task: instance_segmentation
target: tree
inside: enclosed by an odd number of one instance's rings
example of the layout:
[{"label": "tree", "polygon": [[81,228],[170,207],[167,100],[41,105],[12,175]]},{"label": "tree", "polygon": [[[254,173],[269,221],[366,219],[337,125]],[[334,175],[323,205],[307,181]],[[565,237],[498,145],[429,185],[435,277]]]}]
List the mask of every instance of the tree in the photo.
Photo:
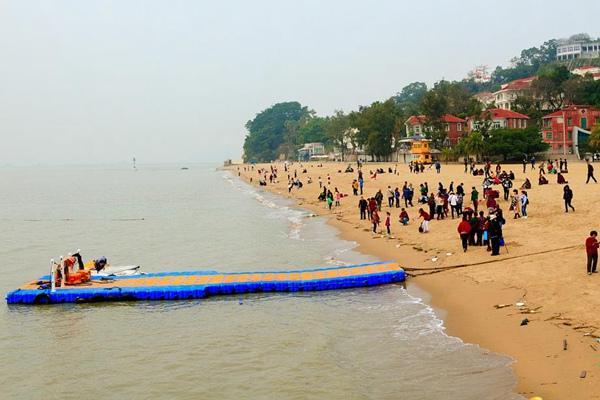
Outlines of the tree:
[{"label": "tree", "polygon": [[587,147],[588,151],[595,152],[596,152],[600,151],[600,124],[596,124],[593,128],[587,143]]},{"label": "tree", "polygon": [[[247,122],[246,127],[248,131],[244,144],[244,160],[247,162],[269,162],[278,158],[280,147],[284,142],[284,135],[286,131],[286,122],[290,121],[297,122],[309,114],[309,110],[297,102],[285,102],[276,104],[263,111],[256,115],[254,119]],[[288,129],[288,140],[292,140],[291,133]]]},{"label": "tree", "polygon": [[352,139],[349,135],[350,125],[350,118],[340,110],[335,110],[333,117],[328,118],[325,129],[329,139],[329,142],[340,149],[341,156],[341,160],[344,161],[344,156],[348,146]]},{"label": "tree", "polygon": [[359,131],[356,138],[359,145],[365,145],[368,153],[377,159],[382,160],[387,159],[393,150],[392,145],[394,136],[398,135],[397,129],[398,110],[394,99],[389,99],[384,102],[375,102],[367,107],[361,107],[358,112],[350,114],[351,126],[357,128]]},{"label": "tree", "polygon": [[298,131],[298,140],[299,144],[320,142],[327,146],[331,143],[330,138],[327,132],[328,118],[312,116],[301,121]]},{"label": "tree", "polygon": [[504,128],[494,130],[487,142],[488,150],[488,154],[492,156],[502,156],[504,161],[512,159],[521,159],[524,154],[536,154],[547,150],[549,145],[543,141],[538,129],[534,125],[525,129],[518,129]]},{"label": "tree", "polygon": [[564,98],[563,85],[571,76],[569,70],[563,65],[553,65],[542,68],[537,79],[532,82],[531,88],[532,96],[541,101],[545,108],[554,111],[561,109],[564,104]]},{"label": "tree", "polygon": [[483,136],[480,132],[475,131],[460,140],[457,146],[456,152],[465,156],[469,156],[474,155],[476,159],[482,157],[487,151],[487,146]]}]

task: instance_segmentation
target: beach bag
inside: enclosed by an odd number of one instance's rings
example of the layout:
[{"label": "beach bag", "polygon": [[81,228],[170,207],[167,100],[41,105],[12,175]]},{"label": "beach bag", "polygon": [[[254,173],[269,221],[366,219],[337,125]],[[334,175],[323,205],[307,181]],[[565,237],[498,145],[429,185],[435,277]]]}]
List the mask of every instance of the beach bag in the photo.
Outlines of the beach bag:
[{"label": "beach bag", "polygon": [[486,231],[488,230],[484,231],[483,236],[483,240],[486,241],[488,240],[488,231]]},{"label": "beach bag", "polygon": [[419,226],[418,231],[421,233],[425,232],[424,231],[422,224],[422,222]]},{"label": "beach bag", "polygon": [[505,244],[504,239],[502,236],[499,240],[499,246],[504,246]]}]

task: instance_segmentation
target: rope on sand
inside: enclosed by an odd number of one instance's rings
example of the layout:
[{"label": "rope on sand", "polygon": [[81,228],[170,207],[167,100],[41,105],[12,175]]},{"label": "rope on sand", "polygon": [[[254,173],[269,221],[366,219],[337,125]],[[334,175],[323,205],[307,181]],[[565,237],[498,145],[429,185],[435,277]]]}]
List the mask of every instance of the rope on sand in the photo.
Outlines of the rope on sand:
[{"label": "rope on sand", "polygon": [[[438,267],[420,268],[412,268],[408,267],[404,269],[410,277],[414,277],[424,275],[428,275],[446,271],[460,268],[464,268],[472,266],[483,265],[492,263],[501,262],[508,260],[543,254],[548,253],[556,252],[582,247],[579,245],[573,245],[551,250],[547,250],[531,253],[511,256],[503,258],[471,263],[459,264],[455,265]],[[411,274],[407,272],[411,272],[426,271],[421,273],[415,274]]]}]

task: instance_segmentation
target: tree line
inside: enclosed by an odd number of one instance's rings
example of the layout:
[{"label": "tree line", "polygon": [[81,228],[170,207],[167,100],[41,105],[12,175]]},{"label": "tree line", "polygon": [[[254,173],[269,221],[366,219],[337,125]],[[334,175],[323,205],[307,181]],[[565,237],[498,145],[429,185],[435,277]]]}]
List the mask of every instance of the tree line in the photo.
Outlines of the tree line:
[{"label": "tree line", "polygon": [[[244,144],[244,160],[248,162],[263,162],[275,160],[282,155],[288,159],[295,159],[299,148],[305,143],[322,142],[328,150],[337,149],[343,158],[346,150],[360,148],[377,160],[386,160],[394,151],[399,139],[406,137],[405,122],[411,115],[424,115],[429,129],[423,134],[448,158],[469,154],[499,156],[506,159],[544,151],[548,148],[539,135],[539,126],[542,116],[559,109],[568,104],[585,104],[600,107],[600,81],[595,81],[591,75],[579,76],[571,74],[565,65],[555,61],[557,40],[550,40],[537,47],[523,50],[520,56],[512,60],[512,66],[507,68],[498,67],[491,73],[491,82],[479,83],[471,79],[456,81],[441,80],[429,88],[422,82],[414,82],[406,86],[399,92],[384,101],[377,101],[350,112],[336,111],[330,116],[318,116],[315,111],[295,101],[278,103],[262,111],[246,124],[247,134]],[[484,128],[480,128],[461,140],[453,149],[447,148],[446,135],[442,118],[447,113],[463,118],[482,115],[485,108],[493,108],[494,104],[485,106],[472,96],[477,92],[498,90],[503,83],[536,75],[537,79],[517,98],[513,109],[530,117],[532,122],[526,130],[496,129],[493,134]]]}]

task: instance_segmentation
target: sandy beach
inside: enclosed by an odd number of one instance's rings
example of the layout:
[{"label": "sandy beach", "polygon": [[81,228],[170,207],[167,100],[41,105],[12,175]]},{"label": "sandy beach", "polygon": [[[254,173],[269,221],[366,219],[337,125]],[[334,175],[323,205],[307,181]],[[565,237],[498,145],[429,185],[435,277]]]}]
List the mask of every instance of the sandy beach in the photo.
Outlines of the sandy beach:
[{"label": "sandy beach", "polygon": [[[504,169],[515,172],[514,188],[519,188],[527,176],[534,185],[529,192],[528,219],[513,220],[509,209],[509,203],[499,199],[507,221],[503,229],[506,243],[499,257],[491,257],[484,247],[471,247],[463,254],[457,230],[459,219],[434,220],[430,222],[430,233],[419,234],[417,192],[412,207],[407,208],[411,221],[406,227],[398,222],[399,208],[389,208],[385,197],[381,215],[385,220],[385,211],[392,213],[391,235],[372,233],[369,221],[360,221],[357,205],[359,197],[353,196],[351,185],[356,176],[356,163],[354,173],[343,173],[348,163],[294,163],[285,173],[283,164],[276,164],[279,173],[278,182],[264,186],[265,190],[295,199],[297,204],[320,215],[329,216],[329,222],[339,229],[341,237],[358,243],[358,250],[385,260],[397,260],[414,275],[408,282],[429,292],[432,306],[446,311],[445,323],[448,333],[492,351],[508,355],[515,359],[513,366],[519,383],[516,390],[526,398],[540,396],[544,399],[600,399],[600,312],[600,274],[586,275],[584,241],[600,219],[600,211],[596,206],[600,190],[600,184],[585,184],[586,163],[572,161],[565,176],[574,193],[575,212],[565,213],[562,197],[563,185],[556,184],[556,175],[549,175],[550,185],[537,186],[538,169],[531,170],[529,165],[524,175],[521,165],[506,165]],[[401,188],[405,181],[412,183],[418,193],[419,183],[428,182],[430,191],[434,191],[440,181],[447,187],[452,180],[455,186],[462,182],[468,197],[473,185],[481,192],[482,178],[465,173],[463,165],[443,163],[440,175],[432,168],[421,174],[411,174],[407,165],[390,163],[370,163],[363,166],[365,198],[373,196],[380,188],[385,195],[388,186]],[[324,202],[318,202],[319,176],[326,186],[328,173],[331,178],[331,191],[335,187],[348,196],[341,199],[341,206],[329,210]],[[247,165],[229,166],[233,173],[258,187],[258,168],[269,168],[270,164],[258,164],[252,169]],[[295,170],[304,187],[288,192],[288,172],[293,176]],[[369,171],[382,167],[386,172],[372,179]],[[443,268],[431,274],[431,270],[419,271],[428,268]],[[526,318],[531,322],[521,327],[521,321]],[[386,173],[391,166],[397,173]],[[514,303],[525,303],[521,308]]]}]

